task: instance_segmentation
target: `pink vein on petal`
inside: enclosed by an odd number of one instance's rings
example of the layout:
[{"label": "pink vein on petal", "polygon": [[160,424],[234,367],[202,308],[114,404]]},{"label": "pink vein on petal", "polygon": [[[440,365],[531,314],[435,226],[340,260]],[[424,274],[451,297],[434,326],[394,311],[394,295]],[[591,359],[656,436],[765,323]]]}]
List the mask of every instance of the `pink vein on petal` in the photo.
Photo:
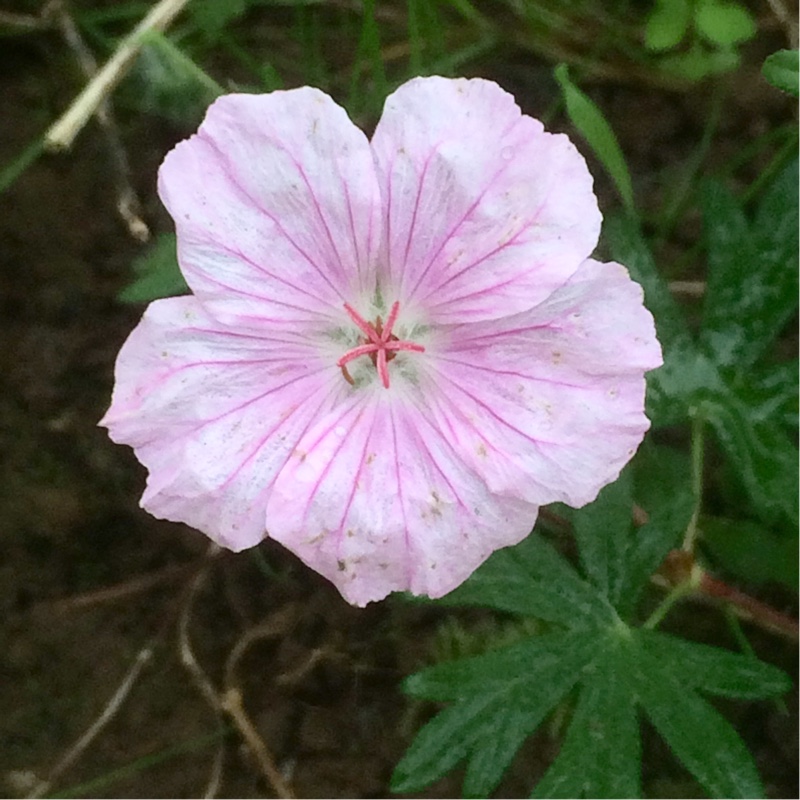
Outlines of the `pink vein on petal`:
[{"label": "pink vein on petal", "polygon": [[536,438],[529,435],[520,430],[494,411],[489,404],[485,403],[470,392],[465,389],[456,381],[451,378],[441,370],[437,370],[441,376],[451,384],[456,389],[469,398],[499,422],[522,437],[530,441],[537,446],[541,445],[564,446],[560,443]]},{"label": "pink vein on petal", "polygon": [[[299,381],[306,379],[319,372],[323,371],[328,368],[322,368],[296,377],[255,397],[249,399],[232,408],[227,410],[215,417],[203,420],[188,430],[181,432],[181,437],[184,438],[201,429],[206,426],[219,421],[232,414],[254,404],[275,393]],[[158,385],[172,375],[161,377],[157,380],[153,382],[152,386]],[[190,366],[200,366],[201,364]]]},{"label": "pink vein on petal", "polygon": [[277,229],[286,239],[305,259],[328,285],[340,298],[344,299],[339,289],[335,286],[326,273],[310,256],[285,230],[277,218],[252,196],[237,179],[226,156],[221,151],[214,140],[207,135],[201,128],[196,135],[208,143],[218,156],[224,172],[235,188],[253,207],[257,209],[274,223]]},{"label": "pink vein on petal", "polygon": [[[285,154],[301,176],[308,189],[319,218],[325,228],[327,236],[337,260],[341,278],[348,279],[344,269],[344,263],[341,258],[327,222],[322,212],[321,206],[314,190],[301,163],[290,150],[286,148],[282,141],[262,132],[263,139],[277,150]],[[339,183],[343,187],[347,197],[348,207],[352,223],[353,219],[347,182],[342,178],[338,162],[334,162]],[[358,257],[358,244],[359,238],[352,227],[353,241]],[[302,255],[316,268],[316,264],[301,250]],[[287,236],[290,242],[297,247],[293,241]],[[253,205],[262,210],[258,204]]]},{"label": "pink vein on petal", "polygon": [[[323,470],[316,480],[313,487],[309,493],[303,518],[305,522],[314,498],[327,474],[335,461],[337,456],[346,442],[346,436],[342,438],[335,450],[328,460]],[[312,452],[327,435],[349,414],[358,407],[354,404],[347,409],[319,435],[315,443],[308,448],[307,453]],[[355,421],[352,423],[351,428],[357,425],[364,413],[364,408],[362,403]]]},{"label": "pink vein on petal", "polygon": [[558,327],[548,323],[538,325],[528,325],[519,328],[498,330],[496,332],[483,334],[469,338],[465,337],[460,340],[454,342],[451,346],[451,350],[460,352],[484,348],[483,342],[485,341],[499,338],[503,340],[516,335],[526,333],[531,331],[552,330],[559,330]]},{"label": "pink vein on petal", "polygon": [[344,271],[344,265],[340,254],[334,240],[327,221],[324,216],[317,196],[308,179],[305,171],[292,155],[286,151],[290,158],[294,163],[309,191],[314,207],[323,226],[329,242],[333,250],[340,275],[346,281],[347,276]]},{"label": "pink vein on petal", "polygon": [[[366,455],[369,448],[370,441],[374,431],[376,423],[376,416],[374,415],[369,432],[364,438],[364,442],[358,466],[352,481],[352,488],[347,499],[336,534],[336,542],[337,556],[341,555],[341,547],[344,541],[344,532],[345,522],[351,509],[356,492],[358,488],[358,482],[367,459]],[[336,452],[339,452],[344,444],[344,439]],[[327,473],[327,467],[325,471],[322,477]],[[356,421],[360,419],[360,414]]]},{"label": "pink vein on petal", "polygon": [[[426,453],[431,463],[435,468],[452,493],[460,507],[464,510],[468,512],[469,510],[457,490],[448,478],[446,473],[433,454],[416,426],[409,426],[413,437],[417,446]],[[450,443],[443,437],[441,429],[431,420],[425,415],[421,413],[421,417],[432,431],[448,446],[452,454],[458,459],[461,457],[455,452]]]},{"label": "pink vein on petal", "polygon": [[[497,172],[492,176],[487,184],[479,194],[477,198],[465,212],[455,225],[447,234],[437,249],[429,260],[426,266],[418,278],[414,287],[408,296],[409,298],[414,296],[438,257],[446,246],[453,238],[457,232],[480,204],[486,194],[496,181],[509,165],[504,163]],[[441,288],[438,284],[436,288]]]},{"label": "pink vein on petal", "polygon": [[575,384],[564,381],[555,380],[512,370],[501,370],[493,367],[472,362],[455,359],[444,356],[439,356],[439,362],[446,362],[472,369],[491,373],[491,374],[517,377],[526,380],[537,382],[579,390],[586,390],[591,388],[583,384]]},{"label": "pink vein on petal", "polygon": [[386,268],[390,282],[394,282],[394,268],[392,256],[391,238],[392,232],[392,209],[393,181],[395,157],[393,155],[387,175],[387,182],[386,205],[384,216],[386,226],[385,239],[387,244],[386,259]]},{"label": "pink vein on petal", "polygon": [[[401,296],[403,296],[403,287],[410,248],[416,223],[422,195],[430,164],[433,157],[438,150],[439,144],[436,144],[431,150],[425,160],[422,172],[419,179],[416,196],[407,234],[403,260],[400,284],[398,291]],[[407,295],[411,297],[413,293]]]},{"label": "pink vein on petal", "polygon": [[[265,345],[281,344],[289,346],[296,346],[306,352],[308,348],[308,343],[306,339],[298,335],[292,338],[281,338],[271,335],[267,339],[262,335],[249,334],[231,331],[225,331],[227,337],[245,340],[261,343]],[[186,332],[213,335],[219,331],[193,327],[185,328]],[[269,360],[276,361],[289,359],[284,350]],[[278,322],[283,320],[258,317],[254,319],[261,320],[266,319],[267,321]],[[229,363],[237,363],[235,360]]]},{"label": "pink vein on petal", "polygon": [[[478,427],[452,400],[442,395],[437,404],[439,407],[451,433],[451,439],[446,441],[459,441],[459,436],[457,432],[453,427],[451,423],[451,417],[459,419],[464,426],[472,430],[478,439],[488,448],[495,453],[507,458],[506,454],[491,442]],[[429,420],[429,424],[436,430],[443,439],[445,438],[438,423],[434,420]],[[451,449],[455,452],[451,444]]]},{"label": "pink vein on petal", "polygon": [[[359,285],[361,285],[363,279],[362,274],[362,259],[360,249],[360,236],[357,235],[355,228],[355,223],[349,189],[347,182],[343,180],[337,164],[337,176],[343,188],[346,204],[351,235],[355,251],[356,261],[356,267],[359,279]],[[366,247],[366,253],[370,254],[371,241],[372,213],[369,214],[369,224]]]},{"label": "pink vein on petal", "polygon": [[[304,406],[312,395],[308,395],[289,412],[286,416],[282,418],[260,439],[258,444],[255,448],[240,464],[219,488],[223,489],[231,482],[252,459],[256,457],[268,440],[290,419]],[[318,405],[314,413],[309,416],[309,420],[302,431],[297,435],[297,442],[313,424],[315,420],[315,416],[324,405],[333,392],[331,388]],[[289,449],[281,466],[275,470],[271,479],[261,492],[254,500],[258,499],[264,492],[269,491],[277,479],[280,472],[292,456],[293,450]]]},{"label": "pink vein on petal", "polygon": [[[305,295],[323,305],[328,306],[329,302],[313,294],[306,289],[295,285],[281,276],[258,264],[238,250],[221,243],[211,240],[206,241],[198,241],[198,244],[210,247],[224,252],[235,258],[239,259],[251,266],[257,271],[301,294]],[[284,301],[279,301],[269,297],[255,294],[237,287],[232,287],[204,273],[204,279],[225,289],[239,294],[259,300],[263,300],[316,315],[322,312],[290,304]]]},{"label": "pink vein on petal", "polygon": [[[394,466],[396,479],[397,483],[398,503],[403,519],[403,526],[405,550],[407,555],[411,553],[410,546],[410,538],[405,504],[403,500],[403,491],[399,465],[399,451],[398,447],[396,425],[393,410],[390,406],[389,413],[391,421],[394,452]],[[411,560],[408,556],[405,560],[405,575],[407,587],[410,587],[413,572]]]},{"label": "pink vein on petal", "polygon": [[[460,278],[469,271],[480,265],[500,252],[515,245],[520,236],[535,225],[544,203],[535,213],[533,218],[519,229],[511,239],[499,245],[493,250],[481,256],[477,259],[451,275],[445,280],[429,291],[422,300],[426,300],[435,292],[441,291],[447,285]],[[474,291],[461,296],[443,301],[448,303],[457,301],[474,296],[481,296],[495,292],[499,288],[514,282],[520,275],[516,274],[502,283],[492,285],[483,289]],[[535,266],[521,273],[526,274],[534,270]]]}]

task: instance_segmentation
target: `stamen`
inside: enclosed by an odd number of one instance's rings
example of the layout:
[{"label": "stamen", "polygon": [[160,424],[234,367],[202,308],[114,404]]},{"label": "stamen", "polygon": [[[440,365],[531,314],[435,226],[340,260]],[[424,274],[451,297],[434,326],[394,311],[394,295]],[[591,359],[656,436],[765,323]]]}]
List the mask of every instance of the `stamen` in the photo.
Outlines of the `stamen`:
[{"label": "stamen", "polygon": [[371,341],[377,345],[380,343],[380,336],[374,327],[360,316],[348,303],[344,303],[344,308],[353,321]]},{"label": "stamen", "polygon": [[385,388],[389,388],[388,362],[392,360],[398,351],[424,352],[425,348],[417,343],[399,340],[392,332],[399,313],[399,302],[395,301],[391,309],[385,327],[379,315],[374,324],[367,322],[356,310],[346,303],[344,305],[345,310],[352,320],[365,335],[367,340],[364,344],[359,345],[346,352],[337,362],[343,373],[344,378],[350,383],[355,384],[345,365],[351,361],[363,355],[370,355]]}]

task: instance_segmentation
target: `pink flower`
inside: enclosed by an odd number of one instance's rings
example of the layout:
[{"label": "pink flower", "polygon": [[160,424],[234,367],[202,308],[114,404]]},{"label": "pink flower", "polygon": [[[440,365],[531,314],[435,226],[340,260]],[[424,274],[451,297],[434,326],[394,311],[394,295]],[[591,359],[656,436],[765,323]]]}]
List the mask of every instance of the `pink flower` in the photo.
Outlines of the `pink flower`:
[{"label": "pink flower", "polygon": [[348,601],[361,606],[399,589],[438,598],[462,583],[492,552],[528,536],[540,505],[556,501],[583,506],[620,473],[650,425],[643,412],[644,372],[662,363],[652,318],[642,305],[642,293],[621,265],[591,261],[601,222],[586,164],[565,136],[549,134],[492,81],[433,78],[411,80],[389,97],[371,143],[327,95],[310,87],[264,95],[228,95],[214,102],[197,134],[173,149],[160,169],[159,192],[176,223],[180,266],[194,295],[154,301],[119,353],[112,405],[102,422],[116,442],[131,445],[150,474],[141,505],[157,517],[188,523],[229,549],[242,551],[270,535],[335,584]]}]

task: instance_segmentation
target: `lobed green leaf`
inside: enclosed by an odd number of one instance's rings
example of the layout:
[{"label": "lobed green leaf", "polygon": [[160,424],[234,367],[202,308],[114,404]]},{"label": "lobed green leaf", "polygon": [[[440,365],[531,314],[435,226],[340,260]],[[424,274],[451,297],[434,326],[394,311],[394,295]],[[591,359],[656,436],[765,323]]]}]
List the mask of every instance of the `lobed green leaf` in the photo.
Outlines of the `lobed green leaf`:
[{"label": "lobed green leaf", "polygon": [[762,68],[762,72],[766,80],[774,86],[785,92],[797,97],[800,91],[799,86],[800,61],[798,51],[799,50],[780,50],[767,57]]},{"label": "lobed green leaf", "polygon": [[484,606],[525,616],[534,616],[544,620],[572,627],[595,627],[607,624],[616,614],[604,596],[581,578],[569,564],[541,536],[534,533],[517,545],[496,552],[461,586],[436,602],[446,605]]},{"label": "lobed green leaf", "polygon": [[709,269],[702,330],[700,341],[713,356],[718,365],[745,368],[757,361],[789,320],[797,307],[798,238],[797,161],[785,169],[765,194],[753,225],[749,224],[739,204],[725,187],[716,183],[708,183],[702,196]]},{"label": "lobed green leaf", "polygon": [[754,365],[753,370],[749,371],[747,383],[737,387],[738,394],[748,408],[750,417],[754,422],[772,421],[785,429],[788,433],[796,433],[798,429],[798,401],[800,397],[800,365],[795,359],[778,364]]},{"label": "lobed green leaf", "polygon": [[617,601],[623,580],[623,572],[626,552],[629,544],[632,525],[632,478],[630,470],[625,470],[615,482],[605,487],[594,502],[576,511],[573,517],[573,531],[579,546],[580,560],[586,575],[614,605]]},{"label": "lobed green leaf", "polygon": [[392,791],[413,792],[440,778],[464,759],[468,759],[464,790],[466,796],[486,796],[494,789],[522,743],[580,678],[582,670],[601,648],[602,635],[598,632],[572,631],[531,638],[493,653],[431,667],[407,679],[404,689],[414,696],[435,699],[455,698],[456,702],[424,726],[397,767],[392,778]]},{"label": "lobed green leaf", "polygon": [[656,631],[642,630],[637,631],[637,638],[642,651],[645,655],[644,666],[659,664],[652,678],[657,677],[659,670],[667,671],[677,683],[686,688],[696,689],[716,695],[745,699],[753,699],[777,696],[791,689],[791,682],[784,672],[753,657],[690,641]]},{"label": "lobed green leaf", "polygon": [[570,725],[558,756],[531,795],[536,798],[621,797],[641,797],[641,743],[635,696],[629,675],[632,653],[629,630],[621,629],[611,632],[597,658],[584,668],[580,693]]},{"label": "lobed green leaf", "polygon": [[676,659],[665,661],[649,650],[645,643],[641,648],[634,675],[635,690],[650,720],[678,758],[713,797],[750,798],[763,796],[763,788],[753,760],[736,731],[719,713],[687,686],[686,678],[691,672],[690,668],[676,674]]},{"label": "lobed green leaf", "polygon": [[617,603],[618,611],[623,618],[628,619],[635,611],[642,593],[650,578],[657,570],[670,550],[677,546],[681,539],[691,516],[694,505],[694,498],[688,485],[673,497],[671,502],[662,505],[651,514],[648,522],[636,530],[633,540],[627,552],[622,584]]},{"label": "lobed green leaf", "polygon": [[720,443],[733,464],[760,516],[767,521],[787,520],[796,526],[798,522],[797,448],[779,425],[769,421],[754,422],[750,417],[748,407],[732,391],[721,394],[712,394],[703,398],[699,412],[712,426]]}]

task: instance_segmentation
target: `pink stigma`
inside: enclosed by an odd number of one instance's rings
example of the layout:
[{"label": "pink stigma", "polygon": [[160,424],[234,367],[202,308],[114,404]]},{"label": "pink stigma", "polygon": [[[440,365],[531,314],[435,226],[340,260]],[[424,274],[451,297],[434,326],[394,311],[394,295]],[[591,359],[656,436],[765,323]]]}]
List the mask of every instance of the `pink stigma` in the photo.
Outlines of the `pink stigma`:
[{"label": "pink stigma", "polygon": [[336,363],[341,368],[345,379],[353,385],[353,381],[345,365],[354,359],[364,355],[370,355],[376,367],[382,383],[385,388],[389,388],[388,362],[394,358],[397,351],[425,352],[425,347],[412,342],[399,340],[392,332],[395,323],[399,312],[399,302],[395,301],[392,307],[385,327],[379,315],[374,324],[368,322],[346,302],[343,307],[353,321],[365,335],[366,339],[365,343],[354,348],[345,353]]}]

